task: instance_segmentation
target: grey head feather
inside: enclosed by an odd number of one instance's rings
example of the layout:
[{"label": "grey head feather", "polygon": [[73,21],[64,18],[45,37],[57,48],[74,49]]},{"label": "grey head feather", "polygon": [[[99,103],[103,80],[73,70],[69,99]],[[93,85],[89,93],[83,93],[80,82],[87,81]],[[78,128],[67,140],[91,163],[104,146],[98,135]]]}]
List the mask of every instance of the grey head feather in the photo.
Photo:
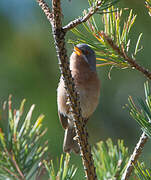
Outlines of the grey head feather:
[{"label": "grey head feather", "polygon": [[94,71],[96,71],[96,56],[94,51],[86,44],[77,44],[76,47],[80,49],[82,52],[82,54],[85,60],[89,65],[91,70]]}]

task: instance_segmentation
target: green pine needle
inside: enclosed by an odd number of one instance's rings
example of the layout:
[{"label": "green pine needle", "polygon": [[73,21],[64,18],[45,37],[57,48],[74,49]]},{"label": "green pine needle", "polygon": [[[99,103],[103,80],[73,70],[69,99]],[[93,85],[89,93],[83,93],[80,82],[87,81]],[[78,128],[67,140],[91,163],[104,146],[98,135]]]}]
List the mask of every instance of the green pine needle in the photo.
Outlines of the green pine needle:
[{"label": "green pine needle", "polygon": [[96,148],[93,149],[93,156],[96,168],[97,175],[98,179],[102,180],[106,180],[110,179],[115,180],[121,180],[121,176],[128,161],[128,150],[124,145],[123,141],[122,140],[118,140],[118,144],[117,145],[113,145],[113,143],[111,139],[109,139],[105,142],[107,143],[101,142],[99,142],[96,147]]},{"label": "green pine needle", "polygon": [[41,168],[42,163],[41,162],[43,157],[47,150],[47,143],[43,143],[42,145],[41,141],[46,131],[47,130],[42,130],[42,121],[44,117],[44,115],[40,115],[37,119],[33,125],[31,121],[33,112],[35,105],[32,105],[25,118],[24,117],[24,110],[25,100],[22,101],[19,110],[13,109],[12,104],[11,96],[10,95],[8,102],[8,110],[6,108],[6,104],[3,110],[3,112],[8,111],[8,120],[7,125],[5,120],[2,115],[2,120],[1,120],[4,125],[3,127],[7,126],[7,128],[6,128],[0,128],[0,178],[3,177],[7,177],[3,179],[23,179],[30,180],[32,177],[37,175]]},{"label": "green pine needle", "polygon": [[144,132],[151,138],[151,95],[149,89],[149,84],[147,81],[144,85],[145,95],[145,102],[144,100],[139,98],[138,101],[138,102],[140,106],[140,108],[136,107],[136,105],[135,105],[133,100],[132,97],[129,97],[128,102],[129,100],[129,104],[130,114],[139,124]]},{"label": "green pine needle", "polygon": [[[102,16],[103,24],[103,28],[99,26],[101,25],[100,19],[98,23],[98,16],[94,16],[90,18],[87,22],[82,24],[82,30],[79,29],[81,28],[76,28],[72,29],[73,34],[75,34],[76,38],[76,40],[69,40],[69,43],[77,44],[79,43],[83,43],[87,44],[96,52],[97,60],[101,62],[97,64],[97,67],[105,66],[107,65],[114,66],[122,68],[129,68],[130,66],[116,50],[109,43],[103,35],[104,32],[108,37],[110,37],[115,44],[118,48],[124,50],[127,54],[129,53],[130,41],[129,35],[132,28],[136,19],[136,15],[133,14],[132,10],[129,11],[129,14],[126,19],[124,14],[124,19],[123,16],[124,12],[128,10],[124,9],[124,10],[116,8],[112,6],[111,6],[102,11],[103,17]],[[142,35],[141,33],[139,36],[133,53],[130,52],[134,58],[141,49],[139,46]],[[106,3],[109,1],[104,1],[102,2]],[[102,8],[104,8],[104,4],[102,4]],[[84,15],[88,12],[84,11]],[[92,2],[92,0],[90,4],[91,6]]]},{"label": "green pine needle", "polygon": [[139,163],[139,162],[134,166],[135,170],[135,173],[139,180],[151,180],[151,169],[146,169],[145,164],[143,163]]},{"label": "green pine needle", "polygon": [[145,3],[145,5],[148,10],[149,15],[151,16],[151,0],[146,0]]},{"label": "green pine needle", "polygon": [[69,156],[68,152],[64,158],[62,154],[60,158],[60,163],[59,168],[56,173],[52,159],[50,162],[48,162],[44,160],[44,164],[49,175],[49,178],[52,180],[72,180],[74,177],[76,173],[77,169],[74,165],[71,165],[69,164],[70,160],[70,154]]}]

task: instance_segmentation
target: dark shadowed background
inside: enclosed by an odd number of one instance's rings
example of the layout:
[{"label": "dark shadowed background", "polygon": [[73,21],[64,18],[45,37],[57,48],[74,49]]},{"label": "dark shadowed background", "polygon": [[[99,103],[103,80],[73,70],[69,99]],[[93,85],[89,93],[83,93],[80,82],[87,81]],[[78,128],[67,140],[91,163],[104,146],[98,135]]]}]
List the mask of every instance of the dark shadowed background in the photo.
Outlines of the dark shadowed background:
[{"label": "dark shadowed background", "polygon": [[[56,160],[62,152],[62,145],[64,132],[57,117],[56,90],[60,74],[58,68],[58,63],[51,31],[51,27],[35,0],[0,0],[0,101],[2,106],[3,101],[7,99],[9,94],[13,94],[13,99],[16,109],[23,98],[27,98],[26,109],[26,113],[32,103],[36,104],[35,114],[34,112],[33,120],[41,113],[45,114],[44,126],[48,127],[47,138],[49,141],[49,152],[52,159]],[[88,124],[91,145],[101,140],[105,140],[110,137],[117,143],[117,139],[123,139],[131,152],[141,133],[140,127],[137,124],[129,115],[127,108],[123,108],[128,101],[127,100],[129,95],[136,97],[144,97],[143,85],[146,79],[142,74],[134,70],[123,70],[114,68],[111,72],[111,80],[108,79],[109,68],[103,67],[98,69],[101,82],[101,93],[100,104]],[[139,63],[150,69],[150,63],[151,25],[151,17],[149,17],[147,10],[144,6],[144,0],[123,0],[116,6],[132,8],[137,15],[136,21],[131,33],[131,37],[132,45],[135,44],[139,33],[143,33],[141,44],[144,48],[137,56]],[[67,0],[62,0],[63,12],[63,21],[66,23],[80,15],[81,15],[83,9],[88,7],[87,0],[73,0],[70,2]],[[147,142],[142,158],[150,158],[150,149],[151,143]],[[78,156],[72,155],[72,163],[79,164],[80,159]],[[68,53],[71,53],[73,46],[68,43]],[[67,39],[72,37],[74,35],[69,32]]]}]

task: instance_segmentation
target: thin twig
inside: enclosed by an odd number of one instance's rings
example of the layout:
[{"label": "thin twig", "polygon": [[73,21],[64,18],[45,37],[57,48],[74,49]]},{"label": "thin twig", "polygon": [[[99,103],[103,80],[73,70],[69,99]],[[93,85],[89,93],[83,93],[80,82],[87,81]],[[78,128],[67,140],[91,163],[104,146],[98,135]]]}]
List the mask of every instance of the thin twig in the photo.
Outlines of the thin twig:
[{"label": "thin twig", "polygon": [[130,158],[126,168],[122,176],[122,180],[128,180],[131,174],[135,164],[136,164],[137,161],[140,155],[141,154],[145,144],[147,142],[148,138],[148,136],[143,132],[133,152]]},{"label": "thin twig", "polygon": [[47,18],[50,23],[52,22],[52,14],[50,9],[46,2],[43,0],[37,0],[38,3],[41,8],[45,14]]},{"label": "thin twig", "polygon": [[25,177],[19,167],[14,157],[16,157],[12,154],[10,154],[11,160],[16,168],[16,169],[21,177],[23,179],[21,180],[25,180]]},{"label": "thin twig", "polygon": [[[67,53],[65,45],[65,32],[62,27],[62,23],[61,16],[62,18],[61,5],[60,0],[52,0],[52,15],[50,20],[48,21],[50,22],[52,26],[52,30],[56,48],[61,74],[63,77],[66,90],[68,95],[69,101],[71,103],[69,103],[71,110],[77,135],[77,138],[80,146],[81,154],[83,162],[85,172],[87,180],[97,180],[96,173],[92,156],[90,146],[88,142],[88,135],[84,125],[84,121],[81,115],[81,111],[79,99],[79,95],[76,90],[74,82],[74,80],[72,77],[71,72],[69,67],[69,63],[67,55]],[[44,11],[46,5],[46,7],[48,7],[45,2],[40,0],[37,0],[38,3],[45,3],[40,5]],[[44,12],[46,14],[47,18],[50,17]]]},{"label": "thin twig", "polygon": [[101,33],[105,39],[113,49],[114,50],[119,54],[119,56],[123,57],[125,61],[127,61],[130,65],[133,69],[134,68],[144,74],[147,78],[151,79],[151,72],[147,69],[146,69],[142,66],[136,63],[136,61],[130,57],[125,53],[124,48],[120,49],[113,41],[110,37],[103,32],[101,32]]},{"label": "thin twig", "polygon": [[15,155],[14,157],[13,153],[9,153],[7,149],[5,147],[5,150],[7,154],[11,160],[13,164],[16,169],[22,180],[25,180],[25,177],[21,171],[15,159]]},{"label": "thin twig", "polygon": [[18,180],[23,180],[21,179],[14,173],[7,168],[5,167],[1,167],[11,175],[13,176]]},{"label": "thin twig", "polygon": [[76,26],[85,22],[93,15],[97,12],[102,4],[102,1],[98,1],[96,6],[94,7],[89,8],[88,13],[84,16],[76,19],[70,22],[70,23],[63,27],[63,29],[65,32],[70,30],[76,27]]}]

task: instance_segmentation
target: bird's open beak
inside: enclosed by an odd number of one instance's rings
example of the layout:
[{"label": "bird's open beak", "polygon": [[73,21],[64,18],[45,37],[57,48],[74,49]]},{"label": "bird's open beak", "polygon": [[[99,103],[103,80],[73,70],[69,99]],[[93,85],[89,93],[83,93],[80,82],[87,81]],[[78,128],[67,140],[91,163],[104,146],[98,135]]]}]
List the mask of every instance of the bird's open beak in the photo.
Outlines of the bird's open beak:
[{"label": "bird's open beak", "polygon": [[74,47],[74,51],[79,57],[82,53],[82,51],[78,48],[76,46]]}]

